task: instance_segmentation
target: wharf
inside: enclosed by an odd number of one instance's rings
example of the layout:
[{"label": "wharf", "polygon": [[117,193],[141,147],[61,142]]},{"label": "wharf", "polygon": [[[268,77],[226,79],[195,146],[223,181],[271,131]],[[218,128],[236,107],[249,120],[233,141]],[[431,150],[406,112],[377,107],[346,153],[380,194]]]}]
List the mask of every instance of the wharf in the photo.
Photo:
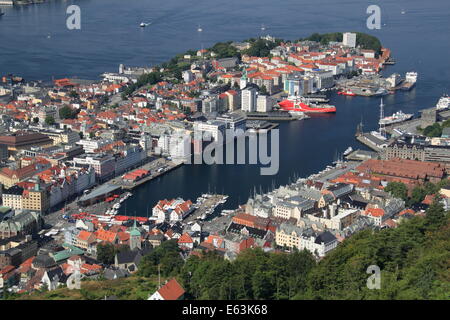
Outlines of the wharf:
[{"label": "wharf", "polygon": [[258,120],[249,120],[248,119],[246,128],[251,130],[258,131],[268,131],[273,129],[279,126],[279,124],[277,123],[272,123],[264,121]]},{"label": "wharf", "polygon": [[246,119],[247,121],[254,120],[259,120],[284,121],[291,121],[296,120],[299,118],[293,116],[289,113],[285,111],[272,111],[270,112],[255,112],[247,113],[246,115]]},{"label": "wharf", "polygon": [[377,152],[381,152],[382,149],[388,144],[388,140],[384,141],[376,137],[370,133],[362,133],[356,136],[357,140],[371,149]]},{"label": "wharf", "polygon": [[[200,220],[202,216],[202,215],[206,214],[207,217],[213,215],[216,208],[218,206],[223,202],[226,200],[224,195],[218,194],[214,194],[212,195],[208,195],[204,201],[200,203],[199,202],[198,208],[195,209],[187,218],[183,220],[183,223],[188,223],[196,220]],[[210,215],[208,212],[211,211]],[[210,210],[213,209],[212,211]]]},{"label": "wharf", "polygon": [[359,161],[364,161],[370,159],[376,159],[378,158],[378,154],[377,152],[364,150],[359,149],[352,152],[344,158],[348,159],[346,160]]},{"label": "wharf", "polygon": [[[167,161],[162,164],[157,165],[157,169],[152,169],[152,163],[154,166],[154,161],[141,167],[140,169],[150,170],[151,174],[148,176],[138,181],[134,182],[126,182],[121,179],[121,182],[117,181],[120,186],[121,186],[123,190],[131,190],[139,186],[159,177],[181,166],[184,163],[176,163]],[[159,172],[154,170],[162,170]]]}]

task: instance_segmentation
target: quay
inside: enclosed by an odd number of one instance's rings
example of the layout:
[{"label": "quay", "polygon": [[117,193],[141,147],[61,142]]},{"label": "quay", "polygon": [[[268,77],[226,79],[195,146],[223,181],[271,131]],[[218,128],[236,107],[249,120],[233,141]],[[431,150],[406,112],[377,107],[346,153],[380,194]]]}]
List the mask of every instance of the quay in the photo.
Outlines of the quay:
[{"label": "quay", "polygon": [[280,125],[277,123],[272,123],[264,121],[258,120],[248,120],[246,125],[247,129],[255,131],[268,131],[278,127]]},{"label": "quay", "polygon": [[123,190],[132,190],[137,187],[148,182],[153,180],[173,170],[183,165],[183,163],[177,163],[163,159],[157,159],[140,167],[139,169],[150,171],[150,173],[148,176],[134,182],[128,182],[124,180],[120,177],[113,179],[112,184],[120,185]]},{"label": "quay", "polygon": [[380,152],[388,143],[388,140],[382,140],[376,137],[373,134],[369,133],[361,133],[357,135],[356,134],[356,139],[360,142],[376,152]]},{"label": "quay", "polygon": [[196,200],[201,201],[196,209],[187,217],[182,222],[187,223],[192,222],[199,219],[206,220],[202,218],[203,215],[207,216],[205,218],[214,214],[215,209],[221,204],[225,203],[228,196],[219,194],[206,194]]},{"label": "quay", "polygon": [[378,158],[378,154],[377,152],[364,150],[359,149],[352,152],[346,156],[344,157],[348,160],[355,161],[364,161],[370,159],[376,159]]},{"label": "quay", "polygon": [[272,111],[270,112],[265,112],[267,113],[259,112],[255,112],[247,113],[246,115],[246,119],[247,121],[256,120],[277,121],[289,121],[298,120],[299,118],[300,117],[295,117],[293,116],[289,113],[285,111]]}]

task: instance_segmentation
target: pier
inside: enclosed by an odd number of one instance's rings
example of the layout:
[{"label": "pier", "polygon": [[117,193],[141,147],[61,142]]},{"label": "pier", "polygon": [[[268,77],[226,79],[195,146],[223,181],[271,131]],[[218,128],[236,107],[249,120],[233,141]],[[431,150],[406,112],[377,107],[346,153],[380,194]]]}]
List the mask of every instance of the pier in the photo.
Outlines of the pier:
[{"label": "pier", "polygon": [[[195,203],[199,206],[182,222],[186,223],[191,222],[197,220],[206,220],[209,216],[213,215],[216,208],[221,204],[225,203],[227,196],[219,194],[206,194],[196,200],[203,201],[200,203]],[[201,218],[205,215],[205,219]]]},{"label": "pier", "polygon": [[388,144],[388,140],[384,140],[384,141],[376,137],[370,133],[361,133],[356,136],[357,140],[371,149],[377,152],[381,152],[382,149]]},{"label": "pier", "polygon": [[155,179],[181,166],[184,163],[177,163],[163,159],[157,159],[140,167],[137,169],[142,169],[150,171],[150,175],[134,182],[129,182],[125,181],[120,177],[114,179],[113,182],[114,183],[121,186],[123,190],[132,190],[137,187]]}]

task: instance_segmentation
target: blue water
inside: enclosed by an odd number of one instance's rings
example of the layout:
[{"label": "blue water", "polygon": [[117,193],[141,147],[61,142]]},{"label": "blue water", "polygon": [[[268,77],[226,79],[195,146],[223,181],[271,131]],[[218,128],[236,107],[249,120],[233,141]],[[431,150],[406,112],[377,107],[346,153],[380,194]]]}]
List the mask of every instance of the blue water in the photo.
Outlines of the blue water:
[{"label": "blue water", "polygon": [[[419,75],[417,87],[411,91],[385,97],[385,113],[389,114],[400,109],[405,112],[414,113],[423,108],[432,107],[443,93],[450,93],[450,0],[422,1],[418,0],[385,1],[347,0],[318,0],[314,1],[292,0],[277,1],[199,0],[192,1],[170,0],[96,0],[62,1],[55,0],[50,3],[20,7],[2,7],[6,14],[0,20],[0,74],[13,73],[29,79],[48,79],[67,76],[94,79],[106,71],[116,71],[120,63],[127,65],[151,65],[163,62],[178,53],[191,49],[206,48],[219,41],[241,40],[262,35],[261,24],[266,26],[265,34],[292,40],[307,36],[314,32],[360,31],[375,35],[381,40],[383,45],[391,49],[398,64],[386,68],[384,73],[417,71]],[[230,194],[229,207],[245,202],[254,186],[266,190],[273,184],[286,184],[294,172],[302,177],[322,169],[332,161],[336,153],[345,150],[350,144],[354,148],[362,148],[354,139],[356,125],[363,119],[365,130],[375,129],[378,118],[378,99],[332,95],[331,103],[336,105],[338,112],[334,115],[280,125],[280,170],[276,176],[259,176],[259,167],[246,165],[185,166],[138,189],[127,205],[128,212],[145,215],[147,208],[162,198],[180,196],[193,199],[209,189]],[[381,30],[368,30],[366,26],[366,8],[374,3],[381,7],[382,26]],[[66,25],[66,7],[75,3],[81,7],[81,30],[67,30]],[[153,22],[146,28],[139,28],[140,22]],[[199,24],[204,32],[196,32]]]}]

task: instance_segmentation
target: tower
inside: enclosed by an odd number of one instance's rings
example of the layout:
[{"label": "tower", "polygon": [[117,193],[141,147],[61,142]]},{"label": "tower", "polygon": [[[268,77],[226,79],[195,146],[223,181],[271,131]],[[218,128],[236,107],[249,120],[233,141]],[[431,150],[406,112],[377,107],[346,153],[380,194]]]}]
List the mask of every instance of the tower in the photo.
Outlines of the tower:
[{"label": "tower", "polygon": [[131,250],[140,249],[141,249],[141,234],[137,227],[136,222],[136,220],[134,220],[134,224],[130,232],[129,231],[130,235],[129,245]]},{"label": "tower", "polygon": [[246,87],[248,82],[247,73],[246,69],[244,69],[243,74],[240,80],[240,88],[241,90],[245,88]]},{"label": "tower", "polygon": [[379,131],[380,135],[385,136],[385,129],[384,122],[382,122],[382,120],[384,117],[384,109],[383,98],[381,98],[380,109],[380,114]]}]

